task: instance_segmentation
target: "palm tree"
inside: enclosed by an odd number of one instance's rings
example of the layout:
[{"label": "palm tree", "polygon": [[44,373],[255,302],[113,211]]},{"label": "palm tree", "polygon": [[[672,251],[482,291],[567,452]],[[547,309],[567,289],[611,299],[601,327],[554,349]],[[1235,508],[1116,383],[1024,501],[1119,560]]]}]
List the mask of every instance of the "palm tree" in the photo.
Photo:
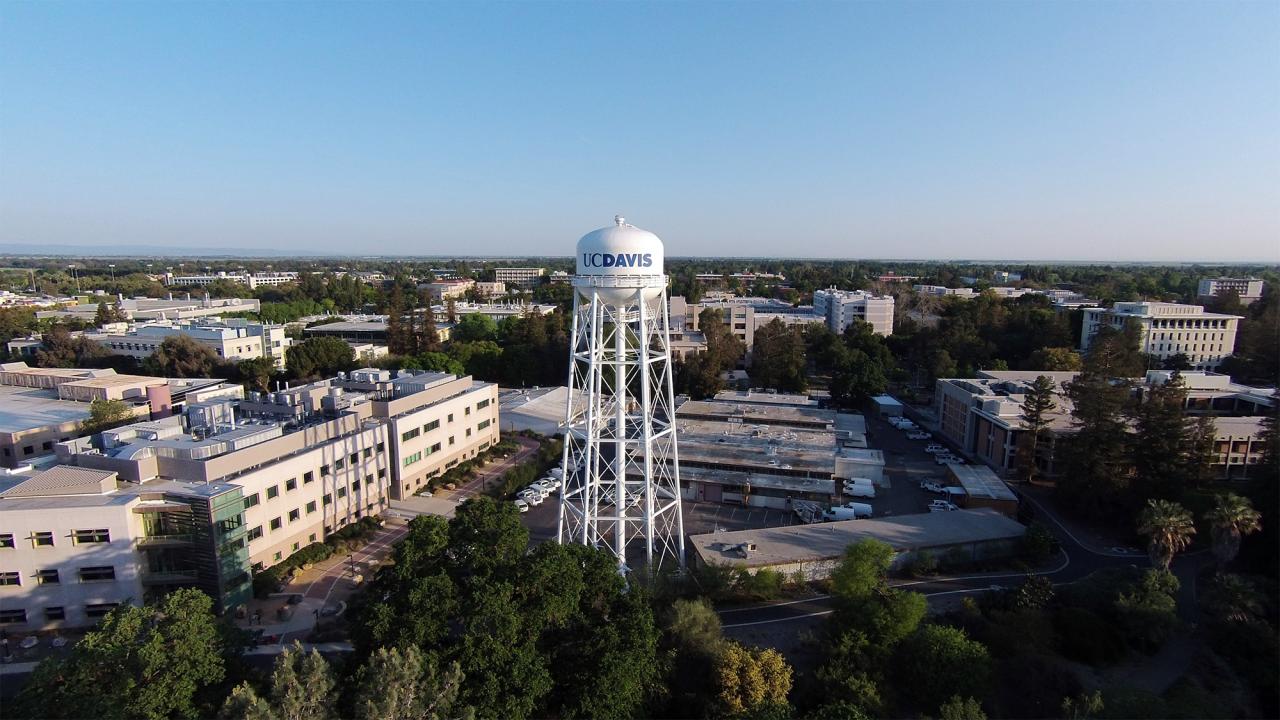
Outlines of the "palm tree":
[{"label": "palm tree", "polygon": [[1138,530],[1140,534],[1148,536],[1148,550],[1153,564],[1167,571],[1175,554],[1187,547],[1196,531],[1193,522],[1191,514],[1179,504],[1172,501],[1153,499],[1148,501],[1148,506],[1140,516]]},{"label": "palm tree", "polygon": [[1243,536],[1261,530],[1260,513],[1252,507],[1247,499],[1233,493],[1225,493],[1217,497],[1216,506],[1205,514],[1205,519],[1211,524],[1212,550],[1220,565],[1224,566],[1233,560],[1238,554]]}]

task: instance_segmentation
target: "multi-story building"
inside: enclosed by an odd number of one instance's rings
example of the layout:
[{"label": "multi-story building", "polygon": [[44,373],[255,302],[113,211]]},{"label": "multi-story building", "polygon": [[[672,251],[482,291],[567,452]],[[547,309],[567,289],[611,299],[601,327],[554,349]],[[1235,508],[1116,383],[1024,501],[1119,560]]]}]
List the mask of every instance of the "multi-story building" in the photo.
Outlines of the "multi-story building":
[{"label": "multi-story building", "polygon": [[1206,312],[1202,306],[1157,302],[1118,302],[1111,308],[1085,308],[1082,327],[1081,350],[1088,351],[1093,338],[1104,325],[1121,330],[1128,323],[1134,323],[1139,331],[1139,343],[1141,351],[1161,360],[1184,354],[1194,369],[1209,370],[1216,369],[1222,360],[1233,353],[1239,316]]},{"label": "multi-story building", "polygon": [[476,285],[475,281],[470,279],[439,279],[423,284],[421,288],[426,289],[433,302],[442,302],[446,300],[465,297],[468,291]]},{"label": "multi-story building", "polygon": [[546,272],[545,268],[537,267],[496,267],[495,272],[495,280],[508,286],[528,290],[539,284]]},{"label": "multi-story building", "polygon": [[[138,326],[132,331],[121,334],[108,334],[98,340],[100,345],[114,354],[131,356],[140,360],[150,356],[170,337],[185,336],[211,349],[218,357],[228,361],[238,361],[270,356],[264,350],[264,339],[271,343],[271,330],[256,323],[232,326],[209,323],[195,324],[159,324]],[[279,327],[279,336],[283,338],[283,328]],[[278,356],[282,365],[283,352]],[[256,326],[256,333],[251,329],[251,325]]]},{"label": "multi-story building", "polygon": [[812,306],[795,307],[781,300],[759,297],[737,297],[730,294],[710,294],[697,303],[690,303],[682,296],[671,296],[669,303],[670,322],[673,335],[694,337],[703,330],[701,326],[701,312],[708,309],[719,310],[722,321],[735,336],[744,342],[749,353],[754,346],[755,332],[762,326],[776,319],[789,325],[800,325],[824,321],[815,312]]},{"label": "multi-story building", "polygon": [[93,624],[121,603],[138,604],[179,587],[199,587],[212,596],[220,609],[228,609],[249,600],[251,588],[243,522],[244,500],[237,486],[217,483],[199,485],[158,481],[140,484],[120,482],[115,471],[63,466],[41,471],[25,471],[0,478],[0,628],[24,629],[80,627]]},{"label": "multi-story building", "polygon": [[852,324],[859,321],[870,324],[877,335],[890,336],[893,330],[895,299],[890,295],[880,296],[862,291],[845,291],[832,288],[824,290],[817,290],[814,294],[814,313],[824,318],[829,328],[837,334],[842,333]]},{"label": "multi-story building", "polygon": [[192,299],[188,293],[186,298],[174,299],[171,294],[168,299],[142,298],[118,298],[114,301],[103,298],[66,306],[58,309],[37,312],[37,319],[77,320],[93,325],[100,302],[119,303],[121,309],[128,319],[137,322],[158,320],[163,321],[186,321],[233,313],[255,313],[260,311],[260,301],[256,299],[226,298],[214,299],[208,297]]},{"label": "multi-story building", "polygon": [[1198,296],[1202,298],[1214,297],[1234,290],[1242,303],[1249,304],[1261,298],[1264,286],[1263,280],[1255,278],[1232,278],[1221,277],[1217,278],[1208,278],[1200,280],[1198,290]]},{"label": "multi-story building", "polygon": [[268,324],[260,323],[241,318],[228,318],[216,323],[231,328],[242,329],[250,335],[260,337],[262,349],[262,356],[272,358],[278,369],[284,369],[286,365],[286,357],[288,348],[292,346],[293,340],[288,336],[284,325]]},{"label": "multi-story building", "polygon": [[[1029,384],[1042,374],[1054,381],[1057,390],[1054,409],[1047,414],[1049,435],[1039,449],[1037,463],[1042,475],[1055,476],[1054,451],[1058,439],[1073,432],[1075,428],[1071,415],[1071,402],[1062,391],[1064,385],[1075,379],[1076,372],[1022,371],[980,371],[977,379],[938,379],[935,391],[935,408],[940,434],[972,457],[988,465],[998,472],[1009,474],[1015,471],[1017,446],[1024,429],[1020,420]],[[1251,466],[1260,462],[1264,445],[1261,419],[1275,407],[1277,396],[1275,388],[1256,388],[1233,383],[1227,375],[1193,371],[1181,374],[1187,388],[1186,414],[1190,416],[1210,414],[1215,416],[1217,461],[1214,475],[1222,480],[1248,477]],[[1144,379],[1134,379],[1135,401],[1140,401],[1145,388],[1167,382],[1171,373],[1167,371],[1149,371]]]},{"label": "multi-story building", "polygon": [[478,314],[491,318],[497,323],[509,318],[522,316],[534,313],[548,316],[555,311],[558,306],[551,304],[527,303],[523,302],[501,303],[482,303],[456,302],[451,304],[433,305],[432,310],[438,328],[442,327],[441,323],[451,323],[467,315]]},{"label": "multi-story building", "polygon": [[185,402],[202,400],[218,396],[236,396],[243,391],[240,385],[228,385],[219,379],[175,379],[119,374],[110,369],[32,368],[22,362],[0,363],[0,467],[14,468],[52,454],[56,443],[78,437],[83,422],[89,418],[92,401],[118,400],[125,403],[135,417],[145,418],[164,417]]},{"label": "multi-story building", "polygon": [[993,272],[993,278],[995,282],[1000,283],[1016,282],[1022,280],[1022,273],[1001,270]]},{"label": "multi-story building", "polygon": [[930,295],[944,297],[957,297],[965,299],[971,298],[977,295],[973,288],[949,288],[944,286],[934,285],[924,285],[918,284],[913,286],[913,290],[918,293],[924,295]]},{"label": "multi-story building", "polygon": [[168,272],[163,277],[163,284],[173,286],[205,286],[221,280],[242,284],[254,289],[264,286],[276,286],[284,284],[297,282],[299,276],[298,272],[265,272],[253,273],[243,272],[235,273],[219,272],[214,274],[192,275],[181,276]]},{"label": "multi-story building", "polygon": [[476,291],[481,298],[486,299],[490,299],[503,296],[507,293],[506,283],[501,281],[493,282],[476,281],[475,286]]}]

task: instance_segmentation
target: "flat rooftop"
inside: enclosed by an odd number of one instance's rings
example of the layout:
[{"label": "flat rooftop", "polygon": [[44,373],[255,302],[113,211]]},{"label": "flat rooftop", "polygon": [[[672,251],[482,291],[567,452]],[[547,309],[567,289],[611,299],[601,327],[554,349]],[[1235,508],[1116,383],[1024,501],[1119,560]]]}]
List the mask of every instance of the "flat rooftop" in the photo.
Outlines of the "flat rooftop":
[{"label": "flat rooftop", "polygon": [[1017,502],[1017,495],[987,466],[949,464],[945,466],[950,474],[960,485],[969,497],[987,500]]},{"label": "flat rooftop", "polygon": [[40,428],[85,420],[89,415],[89,403],[77,402],[58,399],[56,391],[12,386],[0,386],[0,432],[15,433]]},{"label": "flat rooftop", "polygon": [[[897,551],[944,547],[969,543],[1015,539],[1025,534],[1025,527],[994,510],[985,508],[948,512],[915,514],[875,519],[867,519],[692,535],[689,539],[694,551],[705,562],[746,568],[831,560],[841,555],[850,544],[866,538],[876,539],[887,543]],[[757,550],[744,559],[732,549],[747,542],[756,544]]]},{"label": "flat rooftop", "polygon": [[802,407],[817,407],[818,403],[806,395],[762,392],[747,390],[728,390],[717,393],[712,400],[719,402],[783,405]]},{"label": "flat rooftop", "polygon": [[755,423],[823,428],[834,425],[836,413],[834,411],[805,406],[745,403],[741,403],[713,400],[689,400],[680,405],[677,411],[677,416],[709,420],[722,420],[732,422]]}]

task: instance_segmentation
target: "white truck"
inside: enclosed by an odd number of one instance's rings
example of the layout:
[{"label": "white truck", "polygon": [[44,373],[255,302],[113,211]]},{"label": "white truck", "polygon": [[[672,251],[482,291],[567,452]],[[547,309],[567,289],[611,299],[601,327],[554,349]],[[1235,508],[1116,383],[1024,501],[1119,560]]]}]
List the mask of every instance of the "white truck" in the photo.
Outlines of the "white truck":
[{"label": "white truck", "polygon": [[851,520],[863,518],[868,518],[872,516],[872,506],[864,503],[849,503],[844,506],[835,506],[831,508],[823,513],[823,521],[836,521]]},{"label": "white truck", "polygon": [[871,485],[855,484],[846,484],[843,488],[843,493],[852,497],[869,498],[875,498],[875,487]]}]

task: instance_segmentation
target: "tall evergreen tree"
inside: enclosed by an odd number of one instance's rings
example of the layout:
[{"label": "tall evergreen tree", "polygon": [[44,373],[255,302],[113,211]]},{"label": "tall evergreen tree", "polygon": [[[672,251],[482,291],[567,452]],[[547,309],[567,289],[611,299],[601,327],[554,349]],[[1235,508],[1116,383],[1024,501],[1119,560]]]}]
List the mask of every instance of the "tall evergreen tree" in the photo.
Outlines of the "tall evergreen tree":
[{"label": "tall evergreen tree", "polygon": [[1024,431],[1019,438],[1017,455],[1019,478],[1025,482],[1034,481],[1039,473],[1037,459],[1044,435],[1048,431],[1049,423],[1048,413],[1056,408],[1056,387],[1054,381],[1046,375],[1040,375],[1030,385],[1021,408],[1020,420]]},{"label": "tall evergreen tree", "polygon": [[1147,385],[1144,399],[1131,405],[1134,431],[1131,441],[1134,475],[1133,490],[1137,499],[1161,498],[1170,499],[1178,496],[1188,480],[1187,451],[1190,445],[1190,428],[1183,414],[1186,401],[1186,386],[1180,374],[1175,371],[1166,382]]},{"label": "tall evergreen tree", "polygon": [[387,314],[387,329],[388,349],[391,354],[405,354],[407,350],[405,342],[404,319],[405,305],[404,296],[399,282],[394,282],[390,291],[386,310]]},{"label": "tall evergreen tree", "polygon": [[1066,501],[1082,514],[1094,518],[1118,519],[1126,515],[1131,472],[1127,449],[1127,427],[1124,411],[1129,399],[1129,384],[1087,370],[1064,387],[1071,402],[1074,432],[1057,443],[1063,471],[1056,488]]}]

